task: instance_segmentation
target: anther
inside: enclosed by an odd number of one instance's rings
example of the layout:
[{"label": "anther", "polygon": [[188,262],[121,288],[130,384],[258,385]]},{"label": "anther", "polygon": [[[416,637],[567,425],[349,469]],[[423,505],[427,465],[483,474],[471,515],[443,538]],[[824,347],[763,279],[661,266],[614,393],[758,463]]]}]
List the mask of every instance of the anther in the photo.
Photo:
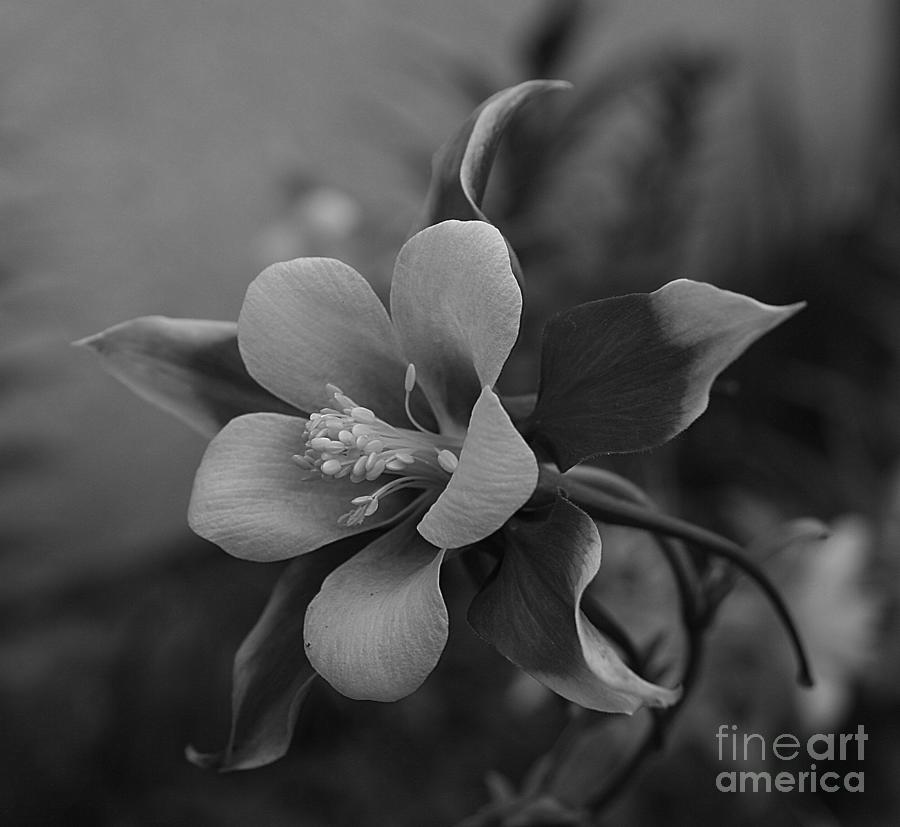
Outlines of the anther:
[{"label": "anther", "polygon": [[437,460],[440,466],[446,471],[451,474],[457,469],[459,460],[456,455],[448,449],[443,449],[437,453]]},{"label": "anther", "polygon": [[351,408],[349,415],[359,423],[366,425],[374,423],[376,419],[374,412],[367,408],[360,406],[356,406]]},{"label": "anther", "polygon": [[327,459],[322,465],[320,469],[323,474],[330,476],[336,475],[341,470],[342,466],[341,462],[335,459]]}]

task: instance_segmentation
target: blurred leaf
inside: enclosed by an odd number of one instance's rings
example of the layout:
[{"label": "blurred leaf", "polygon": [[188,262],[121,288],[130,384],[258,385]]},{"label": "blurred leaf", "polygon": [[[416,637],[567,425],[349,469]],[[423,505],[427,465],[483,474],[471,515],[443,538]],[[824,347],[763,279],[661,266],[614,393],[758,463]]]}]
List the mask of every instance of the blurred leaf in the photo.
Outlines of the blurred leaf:
[{"label": "blurred leaf", "polygon": [[573,741],[566,754],[545,786],[546,790],[560,800],[573,807],[583,806],[601,790],[606,791],[614,787],[620,772],[627,767],[648,737],[653,723],[653,717],[645,712],[629,718],[618,716],[605,716],[592,726],[585,727]]},{"label": "blurred leaf", "polygon": [[804,692],[798,699],[798,713],[809,731],[826,731],[837,723],[845,713],[854,682],[866,669],[875,663],[877,631],[883,600],[872,585],[866,583],[873,542],[873,531],[869,521],[861,517],[847,515],[836,521],[829,536],[812,538],[823,541],[794,549],[796,570],[789,597],[796,613],[798,624],[808,644],[815,669],[816,683],[811,692]]},{"label": "blurred leaf", "polygon": [[554,73],[560,67],[567,52],[571,50],[580,25],[585,22],[586,9],[583,0],[553,0],[541,11],[541,16],[523,47],[525,62],[529,76],[541,77]]}]

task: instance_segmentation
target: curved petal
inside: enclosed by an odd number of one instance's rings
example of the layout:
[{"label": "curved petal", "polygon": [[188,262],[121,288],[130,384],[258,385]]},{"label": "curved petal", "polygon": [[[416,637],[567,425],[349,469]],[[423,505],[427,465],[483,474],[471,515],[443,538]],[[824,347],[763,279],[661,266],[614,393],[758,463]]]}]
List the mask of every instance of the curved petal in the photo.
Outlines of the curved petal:
[{"label": "curved petal", "polygon": [[365,279],[351,267],[334,259],[302,258],[268,267],[249,286],[239,319],[239,348],[250,373],[261,385],[305,411],[312,412],[331,402],[325,384],[334,383],[361,405],[367,406],[387,421],[404,423],[404,382],[406,363],[401,356],[387,311]]},{"label": "curved petal", "polygon": [[351,498],[375,492],[379,482],[350,483],[349,479],[306,479],[306,473],[291,460],[301,446],[305,420],[298,417],[261,413],[246,415],[233,420],[210,442],[196,475],[188,515],[189,524],[194,531],[236,557],[263,562],[298,556],[338,539],[392,522],[406,503],[399,497],[392,497],[362,525],[348,526],[338,524],[338,518],[352,509]]},{"label": "curved petal", "polygon": [[327,575],[366,543],[366,537],[357,536],[339,541],[295,560],[286,567],[257,623],[242,643],[235,657],[232,676],[232,714],[231,731],[226,748],[220,753],[200,753],[188,747],[188,755],[194,764],[224,770],[251,769],[271,763],[284,755],[290,744],[298,712],[316,675],[305,654],[301,644],[305,611]]},{"label": "curved petal", "polygon": [[538,481],[538,465],[533,453],[516,430],[495,393],[486,386],[475,404],[457,467],[445,489],[419,523],[418,531],[427,540],[437,547],[456,548],[477,542],[500,528],[532,496]]},{"label": "curved petal", "polygon": [[[493,164],[503,136],[514,115],[533,98],[548,91],[570,89],[572,85],[566,81],[544,80],[530,80],[500,91],[482,103],[459,128],[456,132],[433,156],[431,180],[423,209],[416,226],[421,229],[447,219],[476,220],[489,220],[481,210],[484,194]],[[512,268],[521,282],[521,270],[513,250],[509,248]]]},{"label": "curved petal", "polygon": [[393,702],[415,691],[433,670],[445,646],[448,633],[448,615],[439,587],[439,573],[445,552],[426,543],[415,530],[415,519],[406,519],[335,570],[324,582],[321,590],[307,608],[304,630],[306,654],[316,671],[341,693],[352,698]]},{"label": "curved petal", "polygon": [[481,210],[481,205],[494,160],[507,126],[515,114],[533,98],[548,91],[570,89],[570,82],[554,80],[530,80],[500,91],[482,103],[459,128],[453,136],[437,150],[432,161],[432,177],[418,226],[423,228],[450,218],[488,220]]},{"label": "curved petal", "polygon": [[547,521],[537,524],[510,524],[509,544],[497,572],[472,602],[467,616],[474,629],[506,657],[561,696],[584,707],[600,711],[631,713],[643,706],[668,706],[678,700],[681,691],[654,685],[632,672],[579,608],[582,594],[600,567],[601,540],[593,521],[573,504],[559,497]]},{"label": "curved petal", "polygon": [[295,413],[288,404],[268,392],[249,376],[237,349],[237,325],[233,322],[148,316],[127,321],[74,343],[89,347],[102,357],[105,369],[139,396],[172,414],[205,436],[211,437],[232,418],[242,414],[260,411]]},{"label": "curved petal", "polygon": [[710,386],[717,375],[757,339],[804,307],[801,303],[777,308],[711,285],[682,279],[672,282],[649,294],[634,294],[582,304],[554,316],[545,327],[542,348],[540,388],[536,407],[524,429],[530,440],[546,450],[563,471],[597,454],[640,451],[659,445],[686,429],[708,406]]},{"label": "curved petal", "polygon": [[504,239],[496,228],[479,221],[446,221],[417,233],[400,249],[391,290],[391,313],[404,353],[416,367],[418,379],[444,432],[465,424],[482,387],[494,385],[517,337],[522,304],[521,292],[510,267],[510,260]]}]

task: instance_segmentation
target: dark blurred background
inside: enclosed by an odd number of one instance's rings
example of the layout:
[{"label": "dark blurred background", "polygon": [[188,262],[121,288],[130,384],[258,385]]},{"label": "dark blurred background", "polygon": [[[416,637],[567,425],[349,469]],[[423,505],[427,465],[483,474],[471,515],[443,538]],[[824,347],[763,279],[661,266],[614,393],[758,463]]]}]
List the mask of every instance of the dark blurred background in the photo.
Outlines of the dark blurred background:
[{"label": "dark blurred background", "polygon": [[[900,710],[897,603],[900,544],[900,142],[900,15],[889,0],[801,0],[576,2],[356,0],[183,0],[179,2],[8,0],[0,6],[0,315],[0,822],[53,825],[422,825],[455,823],[504,789],[497,772],[516,786],[566,721],[567,710],[474,639],[463,619],[470,586],[452,566],[443,580],[455,627],[447,655],[421,691],[394,706],[350,702],[321,685],[311,694],[289,757],[264,770],[218,776],[187,764],[183,746],[220,747],[227,733],[231,657],[260,611],[280,569],[237,561],[190,535],[184,518],[192,478],[205,444],[193,432],[133,396],[68,342],[137,315],[235,319],[247,284],[267,263],[303,255],[331,255],[353,264],[386,296],[393,257],[413,224],[427,185],[431,154],[480,101],[497,90],[532,77],[565,77],[576,89],[532,102],[509,130],[485,208],[520,254],[526,278],[523,339],[501,382],[513,393],[533,387],[540,326],[551,311],[576,302],[658,286],[678,276],[705,280],[775,303],[807,300],[808,310],[756,347],[724,377],[706,417],[669,447],[616,465],[672,510],[745,541],[801,513],[820,517],[834,529],[827,544],[785,554],[769,563],[809,639],[820,684],[812,693],[796,690],[782,635],[755,592],[738,589],[723,609],[710,644],[703,682],[664,751],[610,808],[603,823],[889,825],[900,815]],[[761,732],[870,731],[865,794],[730,796],[715,792],[714,730],[723,721]],[[608,530],[600,591],[641,640],[653,639],[672,601],[671,591],[633,533]],[[623,735],[601,728],[596,744],[579,754],[557,793],[577,806],[584,787],[610,770]]]}]

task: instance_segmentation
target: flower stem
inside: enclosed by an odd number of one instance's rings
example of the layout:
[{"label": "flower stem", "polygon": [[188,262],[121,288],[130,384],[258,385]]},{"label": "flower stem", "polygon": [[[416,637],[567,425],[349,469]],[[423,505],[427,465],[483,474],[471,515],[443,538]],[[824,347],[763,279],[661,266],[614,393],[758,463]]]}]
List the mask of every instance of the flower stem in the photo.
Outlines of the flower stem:
[{"label": "flower stem", "polygon": [[798,664],[798,682],[805,686],[813,686],[813,679],[806,651],[791,614],[781,595],[761,568],[747,557],[739,545],[715,533],[676,518],[656,512],[642,505],[633,504],[601,492],[590,486],[574,479],[562,480],[563,486],[576,503],[595,519],[613,524],[640,528],[666,536],[678,538],[725,559],[756,583],[766,596],[784,626],[794,649]]}]

